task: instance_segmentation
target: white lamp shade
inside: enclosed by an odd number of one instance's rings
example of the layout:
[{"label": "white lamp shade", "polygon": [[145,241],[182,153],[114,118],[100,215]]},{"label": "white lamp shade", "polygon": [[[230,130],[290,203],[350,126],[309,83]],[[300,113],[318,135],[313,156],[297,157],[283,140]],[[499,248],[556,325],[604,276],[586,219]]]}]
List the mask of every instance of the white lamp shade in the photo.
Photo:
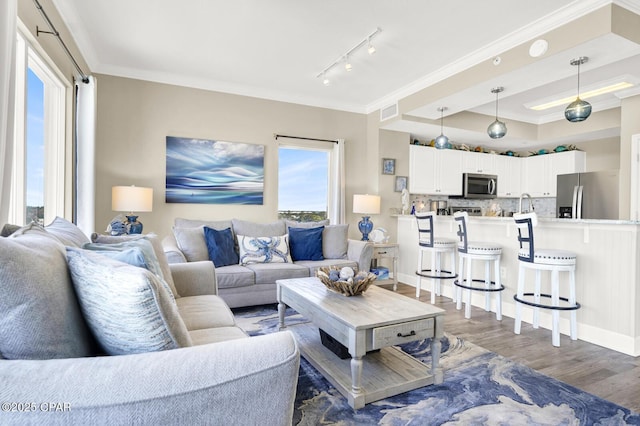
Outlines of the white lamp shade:
[{"label": "white lamp shade", "polygon": [[355,194],[353,197],[353,213],[368,214],[380,214],[380,196],[376,195],[362,194]]},{"label": "white lamp shade", "polygon": [[153,196],[153,189],[149,188],[132,186],[114,186],[112,189],[112,211],[139,212],[152,212]]}]

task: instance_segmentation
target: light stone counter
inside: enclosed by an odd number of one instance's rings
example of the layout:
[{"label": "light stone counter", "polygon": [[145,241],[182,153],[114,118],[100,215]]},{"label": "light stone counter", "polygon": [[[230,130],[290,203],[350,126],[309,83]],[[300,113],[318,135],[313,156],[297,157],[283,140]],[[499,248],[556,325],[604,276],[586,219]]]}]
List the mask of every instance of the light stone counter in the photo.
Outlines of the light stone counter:
[{"label": "light stone counter", "polygon": [[[536,247],[571,250],[578,254],[576,273],[577,299],[582,306],[577,312],[578,322],[578,338],[596,344],[634,356],[640,356],[640,222],[620,220],[582,220],[547,218],[541,218],[535,230]],[[490,241],[501,244],[503,248],[501,266],[503,283],[506,288],[503,294],[503,315],[515,317],[515,304],[513,298],[516,290],[518,269],[518,251],[517,230],[512,217],[470,217],[468,229],[470,239]],[[418,250],[418,235],[415,217],[407,215],[399,215],[397,232],[399,247],[399,281],[416,286],[417,278],[415,274]],[[452,216],[437,216],[435,223],[435,236],[456,238],[457,229]],[[540,326],[551,330],[551,314],[542,309]],[[568,313],[561,313],[561,333],[568,335],[569,331]],[[484,297],[476,291],[471,302],[475,306],[484,307]],[[450,297],[453,285],[446,279],[443,283],[444,295]],[[526,307],[523,311],[523,320],[532,323],[532,310]],[[543,277],[543,293],[548,292],[549,277]],[[483,275],[480,262],[476,262],[479,269],[472,274],[478,278]],[[528,283],[532,283],[534,278],[532,273],[526,277]],[[423,289],[430,289],[430,284],[425,280]],[[561,275],[561,288],[566,278]]]}]

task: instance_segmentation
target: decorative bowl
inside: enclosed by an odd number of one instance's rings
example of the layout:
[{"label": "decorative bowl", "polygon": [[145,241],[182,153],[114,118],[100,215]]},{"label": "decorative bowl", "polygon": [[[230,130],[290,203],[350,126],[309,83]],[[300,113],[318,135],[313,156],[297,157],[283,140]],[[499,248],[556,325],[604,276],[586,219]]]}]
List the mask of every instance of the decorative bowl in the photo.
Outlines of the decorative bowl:
[{"label": "decorative bowl", "polygon": [[357,273],[350,268],[346,267],[351,270],[353,274],[352,277],[346,278],[344,274],[341,276],[340,274],[345,268],[334,267],[324,267],[318,268],[316,275],[323,284],[330,290],[345,296],[353,296],[358,295],[366,291],[371,284],[377,279],[376,275],[372,273],[363,271]]}]

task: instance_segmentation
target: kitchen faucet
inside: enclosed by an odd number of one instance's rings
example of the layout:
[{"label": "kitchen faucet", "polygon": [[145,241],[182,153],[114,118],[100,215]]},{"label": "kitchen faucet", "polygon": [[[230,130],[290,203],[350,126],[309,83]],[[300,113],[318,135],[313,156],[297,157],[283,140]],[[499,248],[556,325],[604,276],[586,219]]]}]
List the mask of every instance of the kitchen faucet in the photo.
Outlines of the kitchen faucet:
[{"label": "kitchen faucet", "polygon": [[532,212],[534,209],[531,196],[527,193],[522,193],[519,200],[519,208],[518,212],[520,213],[523,213],[522,208],[522,202],[524,197],[527,197],[529,200],[529,210],[525,211],[528,213],[528,212]]}]

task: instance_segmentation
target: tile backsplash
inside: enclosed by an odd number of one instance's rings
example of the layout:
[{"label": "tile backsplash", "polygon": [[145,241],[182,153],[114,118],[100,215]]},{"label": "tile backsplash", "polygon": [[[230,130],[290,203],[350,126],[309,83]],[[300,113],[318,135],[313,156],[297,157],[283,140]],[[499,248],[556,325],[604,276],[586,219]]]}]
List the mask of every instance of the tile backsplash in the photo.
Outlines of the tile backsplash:
[{"label": "tile backsplash", "polygon": [[[505,216],[510,212],[517,212],[519,207],[519,198],[499,198],[487,200],[461,199],[456,198],[450,199],[445,196],[431,196],[420,194],[411,194],[410,198],[411,202],[415,204],[417,211],[428,211],[430,200],[446,200],[448,207],[477,207],[483,209],[483,211],[489,211],[493,205],[499,206]],[[553,196],[543,198],[532,198],[534,210],[540,217],[556,217],[556,200]],[[529,201],[528,199],[523,199],[523,210],[527,210]]]}]

